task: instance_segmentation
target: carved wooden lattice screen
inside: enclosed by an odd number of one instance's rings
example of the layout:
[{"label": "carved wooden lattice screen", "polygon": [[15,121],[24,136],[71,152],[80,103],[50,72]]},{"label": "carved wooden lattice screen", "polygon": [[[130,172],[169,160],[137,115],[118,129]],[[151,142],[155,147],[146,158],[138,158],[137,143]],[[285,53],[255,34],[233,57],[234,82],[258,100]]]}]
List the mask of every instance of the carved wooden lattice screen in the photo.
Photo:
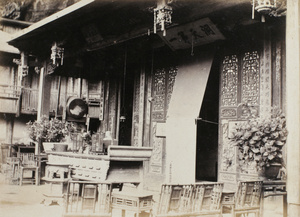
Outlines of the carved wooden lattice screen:
[{"label": "carved wooden lattice screen", "polygon": [[178,68],[176,67],[171,67],[167,68],[162,68],[155,70],[154,75],[153,73],[152,88],[151,127],[150,144],[152,144],[153,148],[152,156],[150,162],[150,172],[155,173],[162,174],[163,166],[163,149],[165,142],[165,136],[163,132],[165,122],[169,103],[170,101],[177,72]]},{"label": "carved wooden lattice screen", "polygon": [[[236,148],[229,141],[228,137],[235,124],[246,119],[247,112],[241,104],[248,104],[252,106],[257,114],[260,112],[261,86],[260,78],[261,79],[260,55],[258,51],[251,51],[240,54],[227,55],[223,59],[221,69],[220,107],[220,142],[222,145],[221,157],[220,180],[223,181],[235,183],[237,180],[237,153]],[[268,100],[264,100],[265,103]]]},{"label": "carved wooden lattice screen", "polygon": [[257,179],[257,172],[255,168],[251,166],[247,168],[247,172],[238,170],[237,149],[230,144],[228,137],[235,124],[241,121],[245,121],[247,113],[246,108],[240,105],[247,103],[253,107],[253,112],[259,116],[264,116],[270,114],[271,105],[283,108],[282,102],[284,97],[282,89],[282,81],[284,73],[284,63],[282,60],[284,55],[283,51],[283,45],[281,41],[277,41],[265,40],[263,44],[263,51],[255,50],[224,56],[221,66],[220,99],[220,131],[219,140],[221,145],[220,149],[219,180],[230,183],[235,183],[239,180],[248,179]]}]

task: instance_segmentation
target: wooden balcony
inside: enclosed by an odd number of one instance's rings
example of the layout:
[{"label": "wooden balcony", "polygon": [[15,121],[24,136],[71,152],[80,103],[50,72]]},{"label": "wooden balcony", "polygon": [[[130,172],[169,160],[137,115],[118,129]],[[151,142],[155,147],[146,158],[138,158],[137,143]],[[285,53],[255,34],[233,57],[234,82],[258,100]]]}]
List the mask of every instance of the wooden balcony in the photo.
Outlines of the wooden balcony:
[{"label": "wooden balcony", "polygon": [[7,113],[16,114],[19,110],[19,106],[21,90],[21,87],[10,85],[0,85],[0,113]]},{"label": "wooden balcony", "polygon": [[[22,97],[21,95],[22,100],[21,113],[26,114],[35,114],[37,113],[38,99],[38,89],[26,88],[22,88]],[[49,110],[50,114],[54,115],[56,111],[57,107],[58,97],[58,93],[57,91],[53,91],[50,95],[50,108]]]}]

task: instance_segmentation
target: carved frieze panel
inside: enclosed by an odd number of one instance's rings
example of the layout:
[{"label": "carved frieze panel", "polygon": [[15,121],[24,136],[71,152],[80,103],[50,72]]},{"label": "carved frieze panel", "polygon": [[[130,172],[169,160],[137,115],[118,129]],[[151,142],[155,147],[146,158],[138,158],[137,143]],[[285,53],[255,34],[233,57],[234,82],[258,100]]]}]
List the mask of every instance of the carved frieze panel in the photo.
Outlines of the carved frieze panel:
[{"label": "carved frieze panel", "polygon": [[152,110],[153,114],[152,118],[155,120],[161,121],[165,120],[165,115],[167,111],[173,90],[173,88],[178,69],[177,67],[169,67],[171,68],[167,68],[157,69],[154,74],[153,91],[153,98],[154,100],[152,104]]},{"label": "carved frieze panel", "polygon": [[[243,106],[239,107],[238,108],[238,118],[241,119],[245,119],[249,118],[249,109]],[[256,117],[260,116],[259,115],[259,106],[252,106],[251,109],[251,113],[250,111],[251,115],[252,115]]]},{"label": "carved frieze panel", "polygon": [[166,70],[164,69],[159,69],[155,72],[154,81],[154,93],[157,95],[161,95],[165,93],[166,76]]},{"label": "carved frieze panel", "polygon": [[152,115],[152,119],[155,120],[163,120],[164,118],[164,112],[162,111],[160,112],[153,112]]},{"label": "carved frieze panel", "polygon": [[236,118],[237,116],[237,109],[235,108],[222,108],[221,111],[221,117],[224,118]]},{"label": "carved frieze panel", "polygon": [[153,140],[152,144],[153,146],[152,155],[150,161],[150,171],[153,173],[161,173],[162,171],[162,162],[163,150],[164,138],[160,137],[156,137],[156,134],[157,122],[153,122],[152,129],[152,136]]},{"label": "carved frieze panel", "polygon": [[175,80],[177,73],[178,69],[177,67],[173,67],[171,68],[170,69],[168,75],[168,85],[167,90],[168,88],[167,97],[167,110],[169,105],[169,104],[173,90],[174,82],[175,84]]},{"label": "carved frieze panel", "polygon": [[[158,112],[161,114],[160,115],[156,117],[154,116],[152,117],[156,120],[164,120],[165,116],[165,110],[166,90],[166,81],[167,71],[164,69],[159,69],[155,71],[154,77],[153,92],[153,96],[154,100],[152,106],[152,111],[154,112]],[[157,119],[157,118],[161,118],[162,119]]]},{"label": "carved frieze panel", "polygon": [[225,57],[222,64],[221,79],[221,106],[237,106],[237,100],[238,94],[237,96],[238,90],[238,59],[236,55],[232,55],[230,56],[225,56]]},{"label": "carved frieze panel", "polygon": [[178,69],[178,67],[169,67],[167,68],[162,68],[155,70],[153,76],[152,91],[152,95],[153,101],[152,99],[151,121],[152,125],[151,130],[151,145],[153,148],[152,156],[150,160],[150,164],[149,169],[151,173],[161,174],[163,171],[163,159],[162,161],[163,153],[163,147],[165,142],[163,125],[159,125],[159,132],[157,132],[157,121],[162,123],[166,120],[166,115],[173,90],[174,85]]},{"label": "carved frieze panel", "polygon": [[224,173],[220,173],[220,181],[222,181],[227,182],[225,181],[230,182],[236,182],[237,179],[235,174]]},{"label": "carved frieze panel", "polygon": [[259,103],[259,91],[260,71],[260,67],[259,56],[257,51],[252,51],[254,52],[246,52],[244,55],[242,64],[241,79],[241,102],[244,103],[248,103],[251,105],[258,105]]},{"label": "carved frieze panel", "polygon": [[222,120],[221,129],[222,141],[223,145],[222,150],[222,154],[221,171],[228,172],[235,172],[236,170],[236,147],[231,144],[228,138],[229,135],[234,126],[235,122],[230,122],[226,120]]},{"label": "carved frieze panel", "polygon": [[165,95],[156,95],[154,100],[153,111],[164,111],[165,105]]}]

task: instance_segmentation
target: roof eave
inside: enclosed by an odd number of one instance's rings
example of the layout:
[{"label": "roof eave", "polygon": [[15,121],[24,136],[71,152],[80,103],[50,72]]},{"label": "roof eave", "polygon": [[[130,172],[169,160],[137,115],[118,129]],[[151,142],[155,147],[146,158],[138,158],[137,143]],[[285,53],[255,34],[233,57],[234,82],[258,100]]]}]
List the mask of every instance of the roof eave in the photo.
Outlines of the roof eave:
[{"label": "roof eave", "polygon": [[96,0],[83,0],[70,6],[58,12],[53,14],[46,18],[39,21],[24,29],[19,31],[12,35],[12,38],[9,42],[8,40],[8,44],[14,45],[14,42],[21,39],[30,33],[31,33],[37,30],[42,27],[46,26],[46,25],[67,15],[77,10],[90,4]]}]

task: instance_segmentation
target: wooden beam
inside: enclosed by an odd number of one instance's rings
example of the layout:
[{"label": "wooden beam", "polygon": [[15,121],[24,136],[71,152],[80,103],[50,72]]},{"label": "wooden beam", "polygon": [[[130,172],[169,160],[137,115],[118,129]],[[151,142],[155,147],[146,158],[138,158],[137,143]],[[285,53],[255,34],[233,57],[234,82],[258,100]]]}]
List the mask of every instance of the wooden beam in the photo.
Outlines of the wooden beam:
[{"label": "wooden beam", "polygon": [[106,40],[99,41],[92,44],[87,45],[85,48],[86,51],[93,51],[101,49],[112,46],[118,44],[128,41],[132,39],[138,38],[144,36],[154,32],[149,29],[150,28],[143,28],[138,30],[130,32],[129,32],[118,37],[113,38],[113,37],[110,38]]}]

